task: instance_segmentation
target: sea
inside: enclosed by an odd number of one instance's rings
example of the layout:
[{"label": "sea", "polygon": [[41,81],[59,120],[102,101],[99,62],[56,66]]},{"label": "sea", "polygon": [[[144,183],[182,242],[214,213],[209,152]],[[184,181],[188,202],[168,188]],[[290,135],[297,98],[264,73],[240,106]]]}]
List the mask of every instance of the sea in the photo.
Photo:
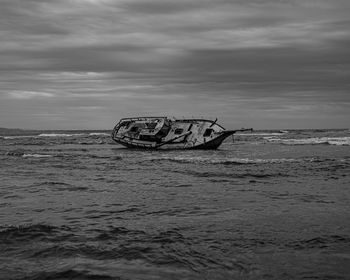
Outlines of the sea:
[{"label": "sea", "polygon": [[350,279],[350,129],[311,130],[262,130],[235,134],[234,138],[229,138],[216,150],[179,150],[159,151],[127,149],[113,142],[108,131],[17,131],[14,136],[7,130],[0,130],[0,279],[20,280],[72,279],[265,279]]}]

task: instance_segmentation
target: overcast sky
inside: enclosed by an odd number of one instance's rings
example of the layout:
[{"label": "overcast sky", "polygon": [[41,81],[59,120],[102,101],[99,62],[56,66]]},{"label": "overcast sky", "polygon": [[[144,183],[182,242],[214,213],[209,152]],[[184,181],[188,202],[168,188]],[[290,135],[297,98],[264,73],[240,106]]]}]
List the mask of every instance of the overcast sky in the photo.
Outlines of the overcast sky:
[{"label": "overcast sky", "polygon": [[141,115],[199,116],[218,118],[220,123],[229,128],[253,127],[258,129],[285,128],[316,128],[349,127],[350,115],[350,0],[65,0],[0,0],[0,127],[14,127],[40,129],[111,129],[117,119],[128,116]]}]

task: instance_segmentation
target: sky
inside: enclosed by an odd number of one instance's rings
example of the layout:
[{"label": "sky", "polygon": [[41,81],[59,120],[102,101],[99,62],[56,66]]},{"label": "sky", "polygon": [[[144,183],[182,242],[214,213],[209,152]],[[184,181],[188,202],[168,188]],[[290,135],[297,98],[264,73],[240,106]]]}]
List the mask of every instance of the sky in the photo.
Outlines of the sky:
[{"label": "sky", "polygon": [[161,116],[219,118],[219,123],[230,129],[249,127],[257,129],[348,128],[350,119],[350,0],[116,0],[0,0],[0,127],[36,129],[111,129],[120,118],[134,116]]}]

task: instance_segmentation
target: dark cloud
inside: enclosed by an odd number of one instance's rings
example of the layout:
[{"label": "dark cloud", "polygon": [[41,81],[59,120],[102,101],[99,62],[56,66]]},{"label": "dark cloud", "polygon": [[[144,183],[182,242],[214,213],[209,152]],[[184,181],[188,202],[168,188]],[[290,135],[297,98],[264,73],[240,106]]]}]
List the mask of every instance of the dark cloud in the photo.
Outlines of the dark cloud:
[{"label": "dark cloud", "polygon": [[[27,125],[46,124],[40,117],[52,113],[46,120],[49,127],[55,119],[63,127],[68,118],[71,125],[80,126],[89,125],[83,121],[88,118],[90,124],[103,126],[109,121],[125,114],[136,113],[157,113],[215,115],[229,122],[237,118],[244,122],[245,117],[253,126],[285,127],[284,121],[293,126],[318,126],[317,120],[321,115],[332,114],[332,118],[322,125],[329,126],[347,122],[349,115],[345,108],[349,104],[350,40],[349,2],[344,0],[335,1],[317,0],[298,1],[294,0],[275,1],[265,0],[185,0],[50,0],[2,0],[0,6],[0,119],[7,125],[21,126],[24,112],[34,119],[26,118]],[[300,121],[300,115],[310,120]]]},{"label": "dark cloud", "polygon": [[202,1],[204,2],[200,4],[194,1],[185,1],[181,0],[177,1],[157,0],[151,1],[131,1],[122,3],[121,7],[122,7],[128,12],[134,13],[153,14],[170,14],[174,13],[187,12],[198,9],[200,7],[204,8],[205,7],[209,8],[211,6],[215,5],[215,3],[207,1]]}]

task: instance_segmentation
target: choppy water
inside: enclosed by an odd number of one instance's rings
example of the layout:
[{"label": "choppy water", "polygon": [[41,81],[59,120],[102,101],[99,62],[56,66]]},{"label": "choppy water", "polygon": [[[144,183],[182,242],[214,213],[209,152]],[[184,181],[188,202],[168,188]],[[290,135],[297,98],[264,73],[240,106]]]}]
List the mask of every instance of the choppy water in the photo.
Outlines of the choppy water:
[{"label": "choppy water", "polygon": [[129,150],[111,142],[108,134],[99,133],[53,134],[49,132],[34,136],[0,136],[0,279],[349,279],[350,271],[350,132],[346,130],[305,130],[301,131],[260,131],[236,136],[234,144],[230,138],[217,151],[149,151]]}]

